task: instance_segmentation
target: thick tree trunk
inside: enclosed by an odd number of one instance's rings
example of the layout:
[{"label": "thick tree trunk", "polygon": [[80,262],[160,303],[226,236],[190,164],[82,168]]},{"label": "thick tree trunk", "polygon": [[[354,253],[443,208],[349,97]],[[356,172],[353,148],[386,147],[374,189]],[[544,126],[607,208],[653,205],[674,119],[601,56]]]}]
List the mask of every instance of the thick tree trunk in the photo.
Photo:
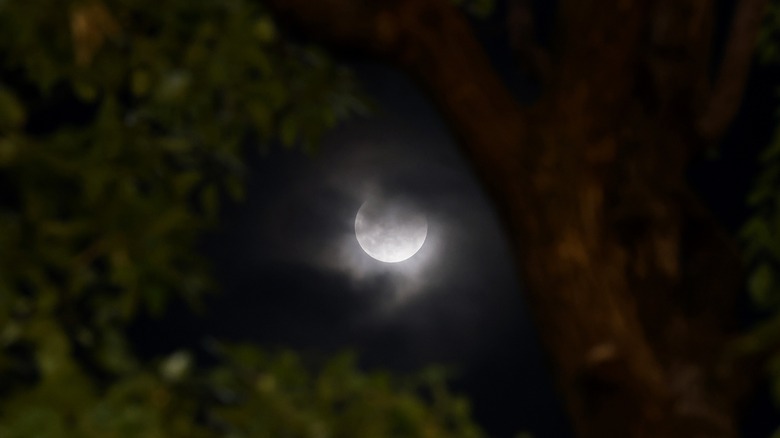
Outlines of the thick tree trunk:
[{"label": "thick tree trunk", "polygon": [[553,101],[529,134],[530,141],[545,144],[529,185],[523,185],[505,201],[510,207],[509,220],[521,255],[520,262],[544,341],[557,367],[558,382],[567,399],[576,429],[581,436],[645,436],[650,437],[735,436],[735,401],[719,370],[725,342],[731,334],[732,298],[739,287],[738,260],[705,215],[695,208],[695,200],[688,193],[680,167],[674,159],[674,148],[685,146],[668,127],[653,120],[636,107],[608,117],[600,129],[584,119],[595,111],[588,106],[571,113],[572,99]]},{"label": "thick tree trunk", "polygon": [[619,1],[615,4],[586,0],[561,1],[555,51],[540,57],[537,48],[522,51],[544,61],[544,96],[530,108],[520,108],[497,78],[463,18],[447,0],[389,0],[370,2],[351,0],[272,0],[280,14],[330,43],[362,48],[391,60],[416,77],[445,115],[503,216],[518,255],[518,263],[537,322],[579,437],[728,437],[737,435],[737,406],[742,389],[726,359],[728,342],[734,337],[734,302],[741,284],[737,251],[687,188],[683,170],[691,154],[720,133],[736,109],[763,0],[742,0],[724,64],[733,80],[721,77],[711,92],[707,75],[713,4],[706,0]]}]

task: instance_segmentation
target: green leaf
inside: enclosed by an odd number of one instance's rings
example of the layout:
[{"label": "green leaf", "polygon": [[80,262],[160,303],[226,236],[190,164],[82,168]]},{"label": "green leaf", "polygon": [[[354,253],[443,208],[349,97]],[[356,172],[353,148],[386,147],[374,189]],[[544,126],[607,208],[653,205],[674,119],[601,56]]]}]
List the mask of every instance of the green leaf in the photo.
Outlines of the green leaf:
[{"label": "green leaf", "polygon": [[165,76],[162,79],[156,90],[156,98],[163,102],[168,102],[181,101],[184,99],[192,81],[192,77],[190,72],[183,70],[171,71]]},{"label": "green leaf", "polygon": [[26,116],[26,112],[23,105],[9,89],[0,86],[0,129],[7,129],[19,127],[25,122]]},{"label": "green leaf", "polygon": [[0,136],[0,167],[4,167],[12,165],[16,159],[19,153],[19,144],[14,138],[10,137],[6,137]]},{"label": "green leaf", "polygon": [[175,192],[178,197],[183,197],[188,195],[202,179],[203,177],[202,173],[195,171],[188,171],[176,175],[173,179],[173,187]]},{"label": "green leaf", "polygon": [[23,410],[16,415],[11,417],[6,417],[4,421],[0,423],[0,436],[7,438],[28,438],[32,437],[41,438],[65,438],[69,437],[62,413],[53,408],[42,406],[32,406],[27,409]]},{"label": "green leaf", "polygon": [[777,293],[773,270],[770,265],[765,263],[758,266],[751,274],[749,280],[749,290],[752,300],[760,307],[767,308],[773,305],[777,302]]},{"label": "green leaf", "polygon": [[158,318],[162,316],[169,300],[169,293],[164,288],[157,286],[149,286],[144,289],[144,301],[147,309],[152,317]]},{"label": "green leaf", "polygon": [[193,360],[191,354],[185,351],[177,351],[166,358],[160,365],[160,373],[165,380],[172,382],[181,381],[186,375],[192,366],[192,362]]},{"label": "green leaf", "polygon": [[772,241],[772,233],[768,222],[763,216],[757,215],[752,218],[744,225],[740,231],[740,237],[746,245],[745,255],[749,261],[758,256],[766,247],[768,243]]},{"label": "green leaf", "polygon": [[147,70],[143,69],[137,69],[133,71],[131,81],[131,89],[134,95],[139,97],[147,94],[150,90],[152,86],[152,79],[151,75]]},{"label": "green leaf", "polygon": [[95,101],[98,95],[98,90],[95,85],[83,80],[77,80],[72,83],[73,89],[78,97],[82,100],[86,102],[91,102]]},{"label": "green leaf", "polygon": [[101,340],[96,355],[102,365],[106,370],[119,375],[131,372],[135,369],[137,365],[135,359],[131,356],[131,352],[128,347],[126,340],[118,330],[114,329],[106,329],[102,334]]},{"label": "green leaf", "polygon": [[277,33],[275,26],[273,22],[269,16],[263,16],[255,22],[252,30],[254,35],[259,39],[261,43],[269,43],[274,41],[276,37]]},{"label": "green leaf", "polygon": [[184,138],[178,137],[165,137],[160,140],[160,143],[163,149],[171,153],[180,154],[188,152],[192,146],[191,142]]}]

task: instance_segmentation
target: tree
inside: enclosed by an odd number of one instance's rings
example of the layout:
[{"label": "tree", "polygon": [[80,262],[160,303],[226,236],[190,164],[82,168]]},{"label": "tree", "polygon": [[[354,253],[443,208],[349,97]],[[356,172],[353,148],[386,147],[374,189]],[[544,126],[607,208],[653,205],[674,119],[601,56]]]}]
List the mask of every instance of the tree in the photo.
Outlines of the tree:
[{"label": "tree", "polygon": [[184,350],[153,361],[136,356],[125,335],[125,326],[141,312],[160,314],[171,298],[183,299],[196,308],[202,296],[213,289],[204,261],[195,252],[196,237],[215,222],[220,198],[242,196],[243,152],[247,144],[313,145],[324,130],[366,106],[351,75],[336,65],[319,49],[282,40],[266,9],[243,0],[159,1],[142,0],[25,2],[0,0],[0,437],[55,437],[372,436],[479,437],[481,433],[469,418],[467,402],[448,393],[441,371],[429,370],[413,379],[359,371],[348,356],[336,358],[314,372],[294,353],[267,354],[252,346],[211,345],[216,363],[206,367]]},{"label": "tree", "polygon": [[678,0],[602,2],[583,0],[561,0],[551,49],[536,45],[531,1],[507,1],[507,17],[513,47],[523,68],[538,76],[543,93],[531,106],[520,106],[494,72],[463,15],[447,0],[390,0],[371,2],[352,0],[270,0],[280,19],[330,47],[362,51],[393,63],[412,75],[440,109],[501,213],[517,254],[517,265],[528,287],[528,297],[577,433],[584,437],[641,437],[736,436],[739,404],[753,383],[761,354],[736,355],[734,341],[743,338],[736,325],[735,302],[743,287],[740,250],[688,187],[683,171],[694,156],[717,143],[738,110],[766,0],[737,1],[727,42],[712,81],[714,2]]},{"label": "tree", "polygon": [[[779,324],[768,325],[769,336],[744,338],[735,323],[734,302],[743,286],[739,251],[686,185],[683,172],[690,159],[717,142],[737,110],[765,0],[740,0],[714,82],[710,77],[714,2],[688,0],[560,1],[553,47],[538,47],[528,0],[506,2],[511,41],[522,68],[537,76],[544,91],[533,105],[524,107],[514,100],[494,73],[462,14],[447,0],[267,0],[283,24],[301,29],[330,48],[358,49],[394,63],[413,75],[441,109],[501,212],[515,247],[536,318],[578,433],[582,436],[735,436],[738,406],[764,361]],[[198,419],[205,410],[242,432],[279,423],[252,423],[240,406],[220,413],[220,400],[191,405],[168,402],[190,400],[191,391],[212,394],[232,385],[249,389],[248,405],[288,399],[286,391],[266,393],[275,379],[257,379],[272,370],[291,379],[296,394],[305,379],[285,360],[279,368],[242,353],[236,362],[256,367],[228,366],[211,377],[187,372],[188,356],[175,354],[156,367],[137,362],[123,340],[122,326],[143,307],[158,311],[172,294],[194,301],[209,287],[201,261],[190,252],[195,236],[213,221],[222,191],[240,196],[241,146],[246,139],[313,144],[325,129],[362,107],[350,76],[314,47],[286,42],[263,6],[243,1],[78,1],[40,3],[0,0],[0,179],[0,293],[2,409],[31,413],[12,424],[2,417],[3,434],[50,422],[101,436],[143,426],[155,433],[216,433],[213,425]],[[748,255],[757,266],[749,284],[754,292],[776,288],[775,264],[758,260],[777,249],[775,193],[769,190],[779,173],[768,168],[751,201],[767,213],[747,225]],[[425,414],[430,406],[405,393],[395,399],[377,377],[379,392],[394,401],[385,418],[449,436],[447,415]],[[306,409],[323,400],[305,397],[284,410],[301,425],[327,414]],[[64,383],[81,391],[77,401],[55,398]],[[753,293],[776,306],[778,293]],[[474,433],[467,421],[457,426],[464,436]],[[350,415],[321,425],[350,424]],[[464,417],[458,403],[444,410]],[[389,434],[400,423],[388,419]]]}]

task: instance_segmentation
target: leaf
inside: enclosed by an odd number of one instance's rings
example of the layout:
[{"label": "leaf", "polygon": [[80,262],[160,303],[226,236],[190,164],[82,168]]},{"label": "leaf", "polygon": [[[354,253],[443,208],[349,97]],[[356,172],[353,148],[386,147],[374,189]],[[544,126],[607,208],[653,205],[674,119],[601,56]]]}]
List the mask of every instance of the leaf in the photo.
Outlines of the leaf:
[{"label": "leaf", "polygon": [[134,95],[139,97],[147,94],[150,90],[152,86],[152,79],[150,74],[147,70],[143,69],[137,69],[133,71],[131,79],[131,89]]},{"label": "leaf", "polygon": [[777,291],[773,289],[777,286],[774,281],[774,274],[770,265],[765,263],[760,265],[754,270],[750,276],[748,285],[750,294],[752,299],[755,304],[762,308],[768,308],[777,302]]},{"label": "leaf", "polygon": [[43,319],[39,319],[32,325],[30,329],[37,344],[37,350],[36,359],[41,372],[44,379],[54,380],[63,374],[68,374],[70,371],[70,366],[71,354],[69,342],[65,335],[53,321]]},{"label": "leaf", "polygon": [[164,312],[169,299],[169,293],[164,288],[157,286],[149,286],[144,289],[144,301],[149,314],[153,317],[158,318],[162,316]]},{"label": "leaf", "polygon": [[10,137],[6,137],[0,136],[0,167],[5,167],[13,164],[18,156],[19,150],[19,145],[17,141]]},{"label": "leaf", "polygon": [[185,351],[177,351],[166,358],[160,365],[160,373],[164,379],[171,382],[175,382],[181,380],[189,371],[192,365],[193,360],[191,354]]},{"label": "leaf", "polygon": [[163,149],[169,152],[176,154],[182,154],[187,152],[192,148],[192,143],[184,138],[171,136],[160,139],[160,143]]},{"label": "leaf", "polygon": [[185,97],[192,81],[192,77],[189,71],[183,70],[177,70],[169,73],[165,76],[162,79],[156,90],[156,98],[163,102],[170,103],[177,101],[182,101]]},{"label": "leaf", "polygon": [[763,216],[757,215],[752,218],[744,225],[740,231],[740,238],[752,249],[746,252],[749,260],[758,255],[758,249],[766,247],[767,243],[772,240],[772,233],[769,224]]},{"label": "leaf", "polygon": [[3,87],[0,87],[0,129],[6,129],[19,127],[25,122],[26,112],[23,105],[11,91]]},{"label": "leaf", "polygon": [[132,289],[136,282],[136,270],[132,260],[127,252],[126,248],[115,248],[109,255],[111,270],[111,281],[117,285],[128,289]]},{"label": "leaf", "polygon": [[90,171],[83,173],[82,180],[84,200],[90,205],[92,205],[99,201],[109,183],[113,179],[111,173],[106,169],[90,169]]},{"label": "leaf", "polygon": [[95,101],[98,95],[98,91],[96,86],[84,80],[75,80],[72,84],[75,94],[83,101],[87,102],[91,102]]},{"label": "leaf", "polygon": [[6,438],[27,438],[31,437],[48,438],[66,438],[68,435],[66,431],[65,422],[60,412],[49,407],[43,406],[32,406],[11,417],[7,417],[0,425],[0,435]]},{"label": "leaf", "polygon": [[102,334],[98,349],[96,355],[99,360],[101,365],[107,370],[120,375],[130,372],[136,368],[136,361],[132,356],[127,344],[126,340],[119,331],[114,328],[107,328]]},{"label": "leaf", "polygon": [[173,187],[175,192],[178,197],[184,197],[188,195],[202,179],[203,175],[199,172],[195,171],[188,171],[176,175],[173,179]]},{"label": "leaf", "polygon": [[269,43],[274,41],[276,37],[277,32],[275,26],[273,22],[269,16],[263,16],[255,22],[252,30],[254,35],[259,39],[261,43]]}]

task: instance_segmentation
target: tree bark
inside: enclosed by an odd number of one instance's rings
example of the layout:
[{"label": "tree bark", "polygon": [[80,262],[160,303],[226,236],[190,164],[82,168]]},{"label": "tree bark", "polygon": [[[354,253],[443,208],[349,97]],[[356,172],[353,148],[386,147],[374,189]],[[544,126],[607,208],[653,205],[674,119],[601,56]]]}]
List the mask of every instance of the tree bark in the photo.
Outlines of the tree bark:
[{"label": "tree bark", "polygon": [[[735,113],[750,59],[749,50],[764,0],[742,0],[722,72],[712,93],[708,85],[713,2],[706,0],[624,0],[611,4],[593,0],[561,0],[554,47],[543,56],[545,92],[531,107],[521,107],[500,82],[462,15],[446,0],[383,0],[369,3],[356,0],[271,0],[280,17],[330,44],[363,49],[401,67],[415,78],[440,109],[499,209],[514,245],[529,301],[578,436],[585,437],[727,437],[737,436],[737,408],[744,391],[725,359],[730,340],[738,336],[734,323],[735,300],[742,285],[738,250],[687,187],[684,174],[687,162],[700,144],[715,141]],[[524,32],[517,31],[512,45],[522,46]]]}]

